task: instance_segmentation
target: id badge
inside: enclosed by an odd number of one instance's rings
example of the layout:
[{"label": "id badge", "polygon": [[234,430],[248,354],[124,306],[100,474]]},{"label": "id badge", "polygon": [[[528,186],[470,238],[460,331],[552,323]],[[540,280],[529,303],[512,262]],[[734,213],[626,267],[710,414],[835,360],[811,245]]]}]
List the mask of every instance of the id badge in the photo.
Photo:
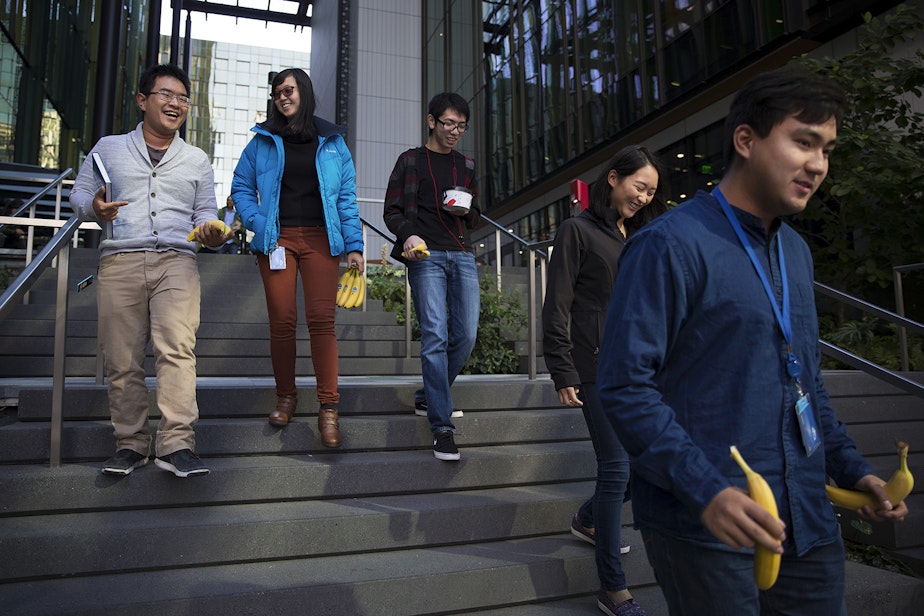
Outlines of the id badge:
[{"label": "id badge", "polygon": [[808,394],[803,394],[798,399],[795,406],[803,443],[807,456],[811,456],[820,444],[820,440],[817,428]]},{"label": "id badge", "polygon": [[271,270],[282,270],[286,269],[285,248],[282,246],[277,245],[275,249],[272,250],[269,256]]}]

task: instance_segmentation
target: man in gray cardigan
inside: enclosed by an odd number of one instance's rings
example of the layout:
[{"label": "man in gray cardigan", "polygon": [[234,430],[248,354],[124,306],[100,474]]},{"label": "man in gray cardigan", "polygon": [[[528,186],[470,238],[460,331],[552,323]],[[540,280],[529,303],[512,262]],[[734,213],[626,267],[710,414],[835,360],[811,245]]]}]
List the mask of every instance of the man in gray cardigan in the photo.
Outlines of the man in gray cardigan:
[{"label": "man in gray cardigan", "polygon": [[[80,219],[98,221],[107,231],[100,245],[98,298],[99,340],[108,375],[110,413],[118,448],[114,456],[105,462],[102,473],[124,476],[148,462],[152,440],[148,425],[148,398],[144,366],[146,343],[152,341],[155,364],[157,402],[161,415],[154,444],[155,464],[179,477],[203,475],[210,471],[195,454],[194,426],[197,421],[195,343],[200,317],[200,290],[195,241],[217,248],[230,237],[207,223],[216,218],[217,207],[211,163],[203,151],[184,142],[176,133],[187,117],[190,104],[190,80],[184,71],[172,64],[151,67],[141,76],[136,100],[144,119],[132,133],[102,137],[80,169],[69,199]],[[111,201],[107,201],[103,177],[93,155],[97,153],[111,181]],[[194,241],[186,241],[192,230]]]}]

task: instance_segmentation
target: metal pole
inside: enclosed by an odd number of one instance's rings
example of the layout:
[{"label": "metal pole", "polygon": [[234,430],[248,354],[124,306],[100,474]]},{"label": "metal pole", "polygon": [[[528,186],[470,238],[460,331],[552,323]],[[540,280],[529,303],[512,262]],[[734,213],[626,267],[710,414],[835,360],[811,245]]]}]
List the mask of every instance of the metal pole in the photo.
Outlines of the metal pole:
[{"label": "metal pole", "polygon": [[537,328],[536,317],[537,319],[536,302],[535,257],[535,251],[531,248],[528,252],[528,294],[529,310],[528,332],[529,340],[528,345],[529,355],[528,364],[529,380],[535,380],[537,372],[537,344],[536,340]]},{"label": "metal pole", "polygon": [[181,0],[172,0],[173,11],[170,46],[170,52],[169,63],[179,66],[179,61],[180,20],[182,5]]},{"label": "metal pole", "polygon": [[148,0],[148,34],[146,43],[145,62],[147,67],[155,65],[159,63],[160,40],[160,27],[162,8],[162,4],[161,0]]},{"label": "metal pole", "polygon": [[[893,277],[895,293],[896,311],[899,316],[905,317],[903,294],[901,271],[897,268],[893,268]],[[907,341],[907,332],[905,328],[899,325],[898,330],[901,354],[902,369],[905,373],[909,371],[910,365]]]},{"label": "metal pole", "polygon": [[497,291],[501,293],[501,259],[502,255],[501,246],[501,234],[499,230],[495,230],[495,258],[496,280]]},{"label": "metal pole", "polygon": [[65,373],[67,326],[68,292],[67,285],[68,279],[70,242],[65,242],[58,253],[57,284],[53,367],[53,380],[50,445],[50,465],[54,468],[61,466],[61,447],[63,427],[63,405]]}]

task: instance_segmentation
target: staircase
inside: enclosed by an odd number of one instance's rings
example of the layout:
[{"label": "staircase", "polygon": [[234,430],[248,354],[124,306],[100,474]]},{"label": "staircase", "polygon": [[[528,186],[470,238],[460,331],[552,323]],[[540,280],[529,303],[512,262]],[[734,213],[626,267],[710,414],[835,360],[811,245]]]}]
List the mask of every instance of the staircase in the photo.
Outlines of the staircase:
[{"label": "staircase", "polygon": [[[212,470],[210,476],[181,480],[149,464],[124,478],[102,476],[98,466],[114,450],[105,387],[93,382],[95,342],[67,365],[84,370],[65,387],[63,467],[48,469],[50,384],[33,373],[0,380],[6,405],[0,425],[0,613],[11,616],[136,614],[140,615],[287,614],[331,615],[474,614],[498,616],[599,614],[594,596],[598,586],[592,548],[567,533],[571,515],[592,491],[596,464],[581,413],[560,408],[550,379],[512,375],[460,377],[453,389],[455,405],[466,412],[457,422],[462,461],[453,464],[433,459],[427,421],[413,414],[413,392],[418,384],[419,364],[403,359],[403,330],[372,302],[365,313],[338,311],[338,335],[356,347],[341,343],[343,448],[331,451],[321,446],[317,433],[314,378],[299,378],[300,400],[295,420],[283,430],[267,425],[265,417],[276,401],[268,361],[262,289],[251,258],[201,254],[203,297],[198,398],[197,449]],[[827,374],[834,401],[861,447],[885,477],[894,467],[893,437],[897,432],[912,443],[913,473],[924,478],[920,402],[888,388],[874,388],[863,377],[849,372]],[[924,581],[848,562],[848,609],[857,614],[911,614],[924,597]],[[631,552],[622,559],[632,591],[651,616],[667,614],[627,506],[623,518]],[[32,304],[1,324],[4,377],[24,360],[36,338],[26,334],[29,326],[39,332],[43,296],[37,289]],[[95,335],[95,307],[86,291],[72,296],[68,349],[77,349]],[[896,536],[922,544],[920,491],[909,502],[914,512]],[[396,351],[377,368],[371,350],[381,343]],[[81,320],[92,334],[75,335]],[[159,414],[152,400],[152,424]]]}]

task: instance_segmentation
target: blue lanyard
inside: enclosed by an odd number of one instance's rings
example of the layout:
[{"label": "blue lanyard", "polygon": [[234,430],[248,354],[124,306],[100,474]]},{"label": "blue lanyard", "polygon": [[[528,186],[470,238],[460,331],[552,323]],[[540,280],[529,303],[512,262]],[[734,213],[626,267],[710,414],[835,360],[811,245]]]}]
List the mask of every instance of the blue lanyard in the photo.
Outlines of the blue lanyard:
[{"label": "blue lanyard", "polygon": [[719,202],[726,217],[729,221],[739,241],[746,252],[763,285],[784,338],[787,344],[787,354],[786,369],[790,377],[797,379],[801,373],[801,366],[792,351],[792,333],[789,288],[783,248],[778,233],[776,238],[782,283],[782,312],[777,303],[772,288],[752,246],[727,200],[718,187],[711,192]]}]

